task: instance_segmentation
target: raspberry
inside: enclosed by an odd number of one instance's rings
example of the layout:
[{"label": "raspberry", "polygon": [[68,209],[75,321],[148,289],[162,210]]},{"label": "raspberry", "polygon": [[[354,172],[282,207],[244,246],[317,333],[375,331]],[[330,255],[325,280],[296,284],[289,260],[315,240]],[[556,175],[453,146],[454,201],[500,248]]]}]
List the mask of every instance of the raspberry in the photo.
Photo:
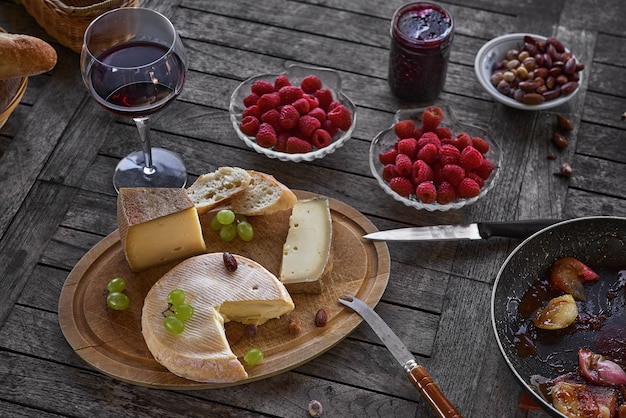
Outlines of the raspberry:
[{"label": "raspberry", "polygon": [[251,88],[252,93],[256,93],[259,97],[265,94],[273,93],[274,91],[274,85],[271,83],[267,81],[263,80],[257,80],[252,83]]},{"label": "raspberry", "polygon": [[443,178],[454,186],[458,186],[465,177],[465,170],[461,167],[457,165],[453,164],[448,164],[443,166],[443,170],[442,172]]},{"label": "raspberry", "polygon": [[289,139],[290,134],[289,132],[283,131],[277,135],[277,142],[275,146],[274,145],[274,150],[280,152],[285,152],[286,150],[286,144],[288,137]]},{"label": "raspberry", "polygon": [[434,178],[434,174],[432,168],[428,164],[421,160],[418,160],[413,163],[412,170],[412,177],[415,184],[419,184],[423,182],[432,181]]},{"label": "raspberry", "polygon": [[444,165],[449,164],[458,164],[461,154],[459,150],[454,146],[450,144],[443,144],[439,150],[439,159]]},{"label": "raspberry", "polygon": [[391,164],[395,164],[395,160],[398,153],[396,149],[389,149],[389,150],[381,152],[379,155],[379,161],[384,165]]},{"label": "raspberry", "polygon": [[293,105],[286,105],[281,108],[279,122],[282,129],[288,130],[293,128],[297,126],[299,121],[300,115],[299,113]]},{"label": "raspberry", "polygon": [[311,109],[309,101],[306,98],[302,97],[293,102],[292,104],[300,114],[300,115],[304,115],[308,113]]},{"label": "raspberry", "polygon": [[413,132],[413,137],[418,139],[421,138],[424,133],[424,132],[421,128],[415,127],[414,131]]},{"label": "raspberry", "polygon": [[485,154],[488,152],[490,147],[488,142],[482,138],[480,137],[472,137],[472,143],[473,147],[483,154]]},{"label": "raspberry", "polygon": [[319,120],[321,124],[325,122],[326,118],[326,113],[322,108],[318,107],[313,109],[307,114]]},{"label": "raspberry", "polygon": [[241,120],[240,125],[240,129],[245,135],[252,136],[256,136],[260,125],[259,121],[256,117],[252,116],[246,116]]},{"label": "raspberry", "polygon": [[243,103],[245,107],[248,107],[257,104],[259,97],[257,94],[253,93],[250,94],[243,99]]},{"label": "raspberry", "polygon": [[472,140],[468,133],[462,132],[463,133],[459,133],[453,141],[453,145],[457,147],[462,152],[464,148],[472,145]]},{"label": "raspberry", "polygon": [[470,198],[478,196],[480,192],[480,186],[473,179],[466,177],[460,183],[457,187],[457,192],[460,198]]},{"label": "raspberry", "polygon": [[312,109],[318,107],[319,107],[319,100],[314,96],[310,94],[303,95],[305,96],[303,97],[306,98],[309,103],[310,109]]},{"label": "raspberry", "polygon": [[283,87],[292,85],[289,79],[285,74],[281,74],[276,77],[274,81],[274,91],[278,91]]},{"label": "raspberry", "polygon": [[403,154],[398,154],[395,159],[395,163],[397,171],[400,176],[409,177],[412,175],[412,164],[411,160],[407,155]]},{"label": "raspberry", "polygon": [[418,151],[417,156],[418,160],[422,160],[428,164],[432,164],[437,159],[438,151],[437,146],[431,143],[428,143]]},{"label": "raspberry", "polygon": [[399,153],[405,154],[411,158],[412,160],[416,158],[417,152],[417,141],[413,138],[405,138],[398,141],[396,145],[396,148]]},{"label": "raspberry", "polygon": [[480,166],[475,169],[474,172],[475,173],[485,180],[489,178],[494,169],[494,166],[492,162],[487,159],[483,159],[483,161]]},{"label": "raspberry", "polygon": [[446,204],[451,202],[455,200],[457,196],[456,197],[456,192],[454,187],[448,182],[444,181],[439,184],[437,191],[437,203],[442,204]]},{"label": "raspberry", "polygon": [[261,115],[261,111],[260,111],[258,106],[257,105],[254,105],[247,107],[243,110],[242,115],[242,119],[246,117],[247,116],[253,116],[257,118],[258,119],[260,119]]},{"label": "raspberry", "polygon": [[323,109],[326,113],[329,109],[330,104],[333,102],[333,96],[331,91],[327,89],[318,89],[314,94],[317,99],[318,99],[319,103],[319,107]]},{"label": "raspberry", "polygon": [[440,138],[440,140],[453,138],[452,137],[452,133],[450,129],[446,127],[442,127],[440,126],[434,131],[436,135]]},{"label": "raspberry", "polygon": [[423,182],[418,185],[416,189],[416,195],[418,199],[425,203],[432,203],[436,201],[437,195],[437,191],[435,186],[432,182],[428,181],[429,182]]},{"label": "raspberry", "polygon": [[442,109],[438,107],[428,107],[423,111],[422,116],[422,129],[426,132],[434,132],[437,128],[443,119],[444,115]]},{"label": "raspberry", "polygon": [[482,164],[483,158],[482,154],[478,150],[472,146],[466,146],[461,153],[459,165],[461,165],[466,171],[470,171],[478,167]]},{"label": "raspberry", "polygon": [[301,88],[294,86],[288,85],[290,86],[285,86],[280,88],[277,92],[280,98],[280,102],[282,105],[291,104],[302,98],[304,94]]},{"label": "raspberry", "polygon": [[323,130],[324,128],[333,138],[339,131],[339,129],[335,126],[334,126],[330,120],[326,119],[322,125]]},{"label": "raspberry", "polygon": [[389,182],[393,177],[398,177],[398,175],[395,164],[386,164],[383,169],[382,173],[382,177],[385,181]]},{"label": "raspberry", "polygon": [[322,88],[322,82],[317,75],[309,75],[304,78],[301,83],[301,87],[304,92],[309,94],[313,94],[318,90]]},{"label": "raspberry", "polygon": [[438,147],[442,146],[441,145],[441,142],[438,137],[434,133],[430,132],[425,132],[418,140],[418,148],[421,148],[428,143],[434,144]]},{"label": "raspberry", "polygon": [[442,164],[440,160],[436,160],[431,166],[431,168],[433,172],[433,178],[434,182],[438,185],[441,184],[446,181],[443,175],[443,169],[444,165]]},{"label": "raspberry", "polygon": [[280,123],[280,114],[277,109],[271,109],[263,114],[261,117],[261,122],[270,124],[274,129],[277,133],[278,132],[282,129]]},{"label": "raspberry", "polygon": [[404,197],[408,197],[410,195],[414,192],[414,186],[412,182],[408,178],[404,177],[393,177],[389,182],[391,189],[395,192]]},{"label": "raspberry", "polygon": [[[400,139],[409,138],[413,137],[415,126],[412,120],[403,120],[395,123],[393,127],[395,133]],[[415,138],[419,138],[417,135]]]},{"label": "raspberry", "polygon": [[327,114],[328,119],[332,122],[332,124],[341,130],[345,131],[349,129],[352,123],[352,116],[349,110],[345,106],[340,104],[330,110]]},{"label": "raspberry", "polygon": [[479,175],[474,172],[469,172],[465,174],[467,178],[471,178],[473,180],[478,184],[481,189],[484,185],[485,180],[479,176]]},{"label": "raspberry", "polygon": [[332,139],[329,133],[322,129],[317,129],[311,137],[311,144],[315,147],[319,149],[323,148],[330,145]]},{"label": "raspberry", "polygon": [[258,131],[256,137],[256,141],[259,146],[267,148],[270,148],[276,145],[277,141],[277,137],[276,133],[274,129],[270,124],[266,123],[261,123]]},{"label": "raspberry", "polygon": [[288,153],[306,153],[312,151],[312,145],[308,142],[302,139],[292,136],[287,139],[285,150]]},{"label": "raspberry", "polygon": [[263,113],[269,110],[277,108],[281,104],[281,100],[280,96],[276,93],[268,93],[270,94],[265,94],[259,97],[257,104],[262,114]]},{"label": "raspberry", "polygon": [[321,124],[318,119],[308,115],[305,115],[300,117],[298,124],[298,128],[303,135],[308,138],[313,134],[313,132],[321,127]]}]

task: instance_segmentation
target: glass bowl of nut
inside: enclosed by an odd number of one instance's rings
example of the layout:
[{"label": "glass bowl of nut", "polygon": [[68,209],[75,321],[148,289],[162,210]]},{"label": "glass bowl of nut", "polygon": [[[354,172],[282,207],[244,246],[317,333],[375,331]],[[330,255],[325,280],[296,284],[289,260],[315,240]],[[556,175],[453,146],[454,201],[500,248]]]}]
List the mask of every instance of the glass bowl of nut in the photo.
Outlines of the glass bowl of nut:
[{"label": "glass bowl of nut", "polygon": [[582,84],[584,65],[557,38],[532,34],[514,33],[494,38],[481,47],[475,58],[474,68],[478,80],[485,90],[497,101],[511,107],[527,110],[542,110],[556,107],[568,101],[579,91]]}]

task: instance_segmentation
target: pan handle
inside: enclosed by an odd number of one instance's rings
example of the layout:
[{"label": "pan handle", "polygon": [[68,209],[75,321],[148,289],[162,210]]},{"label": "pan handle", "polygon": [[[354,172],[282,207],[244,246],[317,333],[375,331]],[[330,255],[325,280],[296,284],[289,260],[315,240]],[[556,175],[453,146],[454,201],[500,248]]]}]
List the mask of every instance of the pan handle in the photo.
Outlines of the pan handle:
[{"label": "pan handle", "polygon": [[462,418],[462,416],[456,409],[439,388],[425,369],[421,366],[415,363],[414,366],[406,374],[413,385],[423,396],[426,399],[430,406],[440,418]]}]

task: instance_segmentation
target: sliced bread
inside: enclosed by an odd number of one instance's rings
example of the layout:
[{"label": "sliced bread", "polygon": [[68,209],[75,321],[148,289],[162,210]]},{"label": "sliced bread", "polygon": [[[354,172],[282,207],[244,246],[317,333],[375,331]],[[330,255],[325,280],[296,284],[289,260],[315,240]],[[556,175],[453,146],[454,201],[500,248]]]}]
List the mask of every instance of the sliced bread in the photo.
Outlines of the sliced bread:
[{"label": "sliced bread", "polygon": [[252,178],[250,174],[244,169],[236,167],[222,167],[211,173],[203,174],[187,189],[187,193],[194,204],[199,214],[203,214],[220,205],[225,204],[231,199],[242,193],[248,188]]},{"label": "sliced bread", "polygon": [[263,215],[268,215],[283,210],[290,209],[294,206],[298,199],[292,191],[277,180],[271,175],[251,170],[248,170],[251,180],[248,186],[244,191],[233,198],[230,203],[230,207],[235,213],[248,216]]}]

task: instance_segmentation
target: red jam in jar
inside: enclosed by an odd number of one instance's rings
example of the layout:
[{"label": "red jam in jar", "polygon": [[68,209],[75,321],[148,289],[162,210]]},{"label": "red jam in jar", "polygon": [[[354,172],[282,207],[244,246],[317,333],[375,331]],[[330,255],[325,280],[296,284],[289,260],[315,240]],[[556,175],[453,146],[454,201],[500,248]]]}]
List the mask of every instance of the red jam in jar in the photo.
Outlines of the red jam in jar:
[{"label": "red jam in jar", "polygon": [[430,104],[441,94],[446,77],[449,54],[454,32],[454,26],[452,17],[445,9],[435,4],[423,2],[406,4],[396,11],[391,22],[391,44],[388,79],[391,90],[400,99],[409,102],[419,104]]}]

